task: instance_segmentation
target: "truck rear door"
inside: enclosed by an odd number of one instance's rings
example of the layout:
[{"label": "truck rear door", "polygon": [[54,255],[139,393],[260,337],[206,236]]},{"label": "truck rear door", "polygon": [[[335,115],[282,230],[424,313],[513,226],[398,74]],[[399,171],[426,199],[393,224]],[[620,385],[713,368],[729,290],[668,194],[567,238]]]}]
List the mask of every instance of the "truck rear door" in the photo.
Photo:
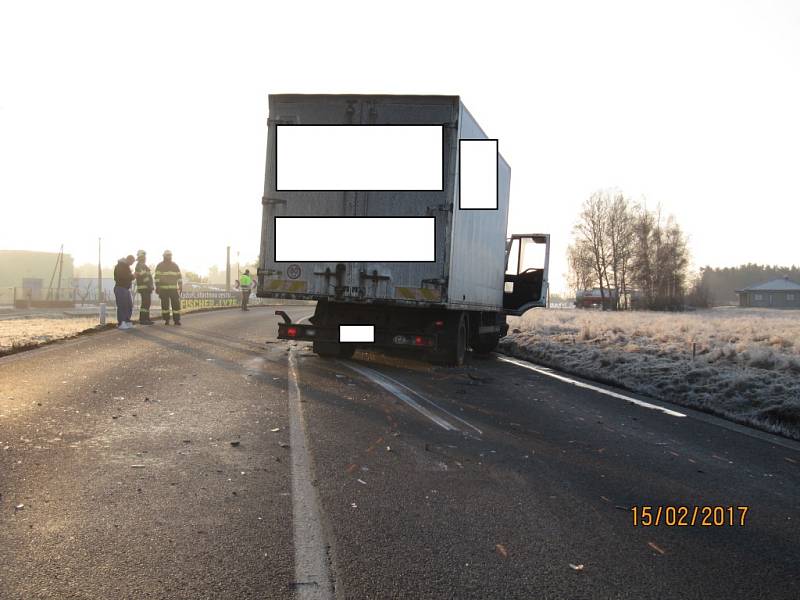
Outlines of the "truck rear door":
[{"label": "truck rear door", "polygon": [[[425,97],[353,96],[299,96],[271,96],[270,109],[266,193],[263,199],[264,227],[262,238],[260,291],[368,301],[373,300],[397,300],[411,302],[444,302],[446,290],[446,236],[453,196],[452,174],[455,162],[457,97],[438,97],[426,102]],[[438,191],[276,191],[276,128],[281,125],[443,125],[443,189]],[[329,217],[331,229],[343,228],[339,217],[361,218],[435,217],[435,261],[390,262],[370,259],[370,247],[364,247],[364,260],[335,262],[334,252],[320,260],[277,262],[275,254],[275,219],[282,217]],[[420,240],[409,236],[408,245],[421,244]]]}]

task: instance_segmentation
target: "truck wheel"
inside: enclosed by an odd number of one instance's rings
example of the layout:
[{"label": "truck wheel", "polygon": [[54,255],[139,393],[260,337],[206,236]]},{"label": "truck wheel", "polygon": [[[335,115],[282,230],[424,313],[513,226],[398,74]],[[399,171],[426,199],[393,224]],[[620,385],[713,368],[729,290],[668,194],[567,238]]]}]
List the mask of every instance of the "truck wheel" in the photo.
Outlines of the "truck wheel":
[{"label": "truck wheel", "polygon": [[490,334],[492,335],[477,336],[471,341],[470,345],[472,349],[476,354],[487,355],[496,349],[500,338],[498,334]]},{"label": "truck wheel", "polygon": [[313,344],[313,352],[317,354],[321,357],[330,358],[351,358],[356,350],[355,346],[348,344],[341,344],[337,342],[319,342],[315,341]]}]

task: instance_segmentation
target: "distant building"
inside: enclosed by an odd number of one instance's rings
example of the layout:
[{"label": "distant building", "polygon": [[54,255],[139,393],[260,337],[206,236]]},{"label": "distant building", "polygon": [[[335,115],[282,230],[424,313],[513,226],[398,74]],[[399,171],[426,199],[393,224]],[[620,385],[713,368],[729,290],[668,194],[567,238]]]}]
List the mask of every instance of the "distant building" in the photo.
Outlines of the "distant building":
[{"label": "distant building", "polygon": [[[20,251],[14,250],[0,250],[0,287],[12,287],[27,288],[33,290],[40,290],[48,288],[52,279],[52,287],[58,287],[58,272],[57,265],[59,252]],[[70,288],[73,276],[73,258],[68,254],[64,254],[61,269],[61,288]]]},{"label": "distant building", "polygon": [[63,307],[72,306],[72,298],[73,258],[68,254],[61,255],[56,252],[23,251],[19,250],[0,250],[0,304],[17,306],[19,308],[42,307]]},{"label": "distant building", "polygon": [[618,296],[618,291],[614,289],[604,289],[602,295],[599,287],[588,290],[580,290],[576,292],[575,306],[578,308],[600,308],[604,306],[607,310],[616,305],[616,301]]},{"label": "distant building", "polygon": [[771,308],[800,309],[800,284],[799,284],[784,277],[735,291],[739,296],[740,307],[758,307]]}]

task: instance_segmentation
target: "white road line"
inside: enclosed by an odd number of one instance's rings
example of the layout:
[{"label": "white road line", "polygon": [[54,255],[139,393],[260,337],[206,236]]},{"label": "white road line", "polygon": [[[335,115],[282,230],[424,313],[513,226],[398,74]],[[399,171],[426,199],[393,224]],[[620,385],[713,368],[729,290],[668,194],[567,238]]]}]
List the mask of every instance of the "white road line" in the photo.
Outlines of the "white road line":
[{"label": "white road line", "polygon": [[288,387],[293,516],[293,532],[295,552],[295,585],[296,597],[305,600],[332,600],[334,596],[328,566],[328,558],[326,552],[326,544],[321,523],[319,503],[315,489],[312,483],[312,468],[310,454],[308,450],[306,432],[297,373],[297,363],[294,345],[291,345],[288,359]]},{"label": "white road line", "polygon": [[369,368],[348,363],[339,363],[345,366],[367,378],[386,390],[429,419],[447,431],[457,431],[459,429],[444,419],[432,413],[417,402],[398,385],[380,373]]},{"label": "white road line", "polygon": [[566,376],[558,374],[550,369],[544,367],[540,367],[526,361],[497,355],[497,359],[502,361],[534,371],[538,373],[576,386],[577,387],[588,389],[646,408],[659,411],[671,416],[678,417],[686,417],[686,414],[679,412],[660,406],[646,402],[606,389],[576,380]]}]

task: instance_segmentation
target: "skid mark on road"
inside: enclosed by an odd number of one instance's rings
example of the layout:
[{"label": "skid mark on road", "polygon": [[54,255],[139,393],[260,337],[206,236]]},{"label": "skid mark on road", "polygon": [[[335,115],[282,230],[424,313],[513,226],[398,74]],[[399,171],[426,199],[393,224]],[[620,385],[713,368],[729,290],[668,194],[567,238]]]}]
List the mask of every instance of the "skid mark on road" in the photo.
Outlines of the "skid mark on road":
[{"label": "skid mark on road", "polygon": [[497,356],[498,360],[531,370],[540,374],[568,383],[577,387],[588,389],[609,396],[623,400],[642,407],[662,412],[673,417],[686,417],[686,414],[653,404],[597,386],[582,382],[557,373],[548,368],[540,367],[522,360],[501,356]]},{"label": "skid mark on road", "polygon": [[321,523],[319,502],[316,491],[312,483],[311,459],[308,447],[297,372],[296,348],[292,344],[288,358],[288,392],[289,408],[293,517],[293,529],[295,552],[295,589],[297,598],[306,599],[332,599],[334,595],[328,566],[327,547]]},{"label": "skid mark on road", "polygon": [[458,431],[470,433],[453,424],[444,417],[438,415],[415,399],[415,396],[422,402],[452,418],[475,432],[480,436],[483,432],[478,428],[434,402],[425,396],[393,378],[387,375],[362,365],[354,364],[350,362],[339,362],[343,365],[358,373],[384,389],[433,422],[448,431]]}]

